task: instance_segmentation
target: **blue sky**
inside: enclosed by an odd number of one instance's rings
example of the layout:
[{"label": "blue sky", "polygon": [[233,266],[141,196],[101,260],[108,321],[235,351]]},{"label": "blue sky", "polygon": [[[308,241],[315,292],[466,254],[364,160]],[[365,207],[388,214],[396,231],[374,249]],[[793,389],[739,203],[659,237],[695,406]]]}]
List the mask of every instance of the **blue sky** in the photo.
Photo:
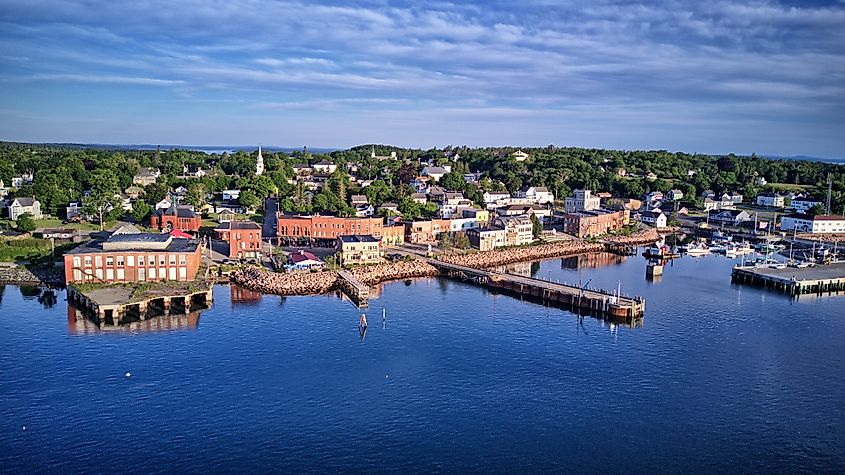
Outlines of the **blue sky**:
[{"label": "blue sky", "polygon": [[298,2],[246,0],[194,0],[102,1],[0,0],[0,138],[8,140],[170,144],[248,144],[343,147],[372,142],[418,147],[452,145],[560,145],[770,154],[803,154],[845,157],[845,2],[740,2],[673,0],[643,2],[527,0],[449,3],[402,1]]}]

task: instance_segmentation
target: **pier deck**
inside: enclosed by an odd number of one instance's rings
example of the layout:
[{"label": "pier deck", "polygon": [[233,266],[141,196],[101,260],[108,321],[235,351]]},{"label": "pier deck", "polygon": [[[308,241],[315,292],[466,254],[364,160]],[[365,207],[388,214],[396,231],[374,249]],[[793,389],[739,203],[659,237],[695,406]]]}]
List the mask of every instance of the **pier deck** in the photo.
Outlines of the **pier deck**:
[{"label": "pier deck", "polygon": [[359,307],[368,307],[369,293],[370,291],[369,286],[361,282],[351,273],[345,270],[338,271],[338,284],[344,293],[355,301]]},{"label": "pier deck", "polygon": [[617,296],[604,290],[588,289],[582,289],[574,285],[562,284],[519,275],[467,267],[432,259],[425,259],[432,265],[440,269],[443,274],[468,280],[496,289],[541,300],[545,302],[562,304],[569,307],[593,311],[620,318],[632,319],[641,318],[644,314],[645,300],[639,297]]},{"label": "pier deck", "polygon": [[845,262],[813,267],[801,268],[788,267],[780,269],[761,266],[737,266],[732,269],[732,281],[740,283],[746,283],[774,289],[795,295],[810,293],[816,293],[837,292],[845,290]]}]

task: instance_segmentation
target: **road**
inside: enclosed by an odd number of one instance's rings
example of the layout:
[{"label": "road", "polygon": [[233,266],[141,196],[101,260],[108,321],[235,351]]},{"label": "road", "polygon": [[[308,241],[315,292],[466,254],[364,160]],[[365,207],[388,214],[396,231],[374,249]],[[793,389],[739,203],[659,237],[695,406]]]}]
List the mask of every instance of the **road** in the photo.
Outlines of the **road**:
[{"label": "road", "polygon": [[265,239],[277,237],[277,227],[278,223],[276,217],[276,213],[278,210],[278,199],[270,197],[265,200],[265,208],[264,220],[262,228],[262,237]]}]

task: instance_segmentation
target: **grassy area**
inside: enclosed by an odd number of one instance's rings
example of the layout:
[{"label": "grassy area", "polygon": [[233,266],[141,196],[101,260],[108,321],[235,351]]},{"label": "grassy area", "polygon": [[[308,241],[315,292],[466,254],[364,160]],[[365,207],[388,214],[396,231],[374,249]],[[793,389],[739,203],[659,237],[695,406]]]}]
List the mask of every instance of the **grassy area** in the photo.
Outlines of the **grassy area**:
[{"label": "grassy area", "polygon": [[[58,218],[50,218],[46,219],[33,220],[37,230],[48,228],[57,228],[74,229],[96,231],[100,229],[99,224],[84,222],[63,224],[62,220]],[[0,219],[0,225],[4,225],[12,229],[15,229],[15,222],[8,219]],[[104,229],[108,229],[116,224],[117,221],[107,221]]]},{"label": "grassy area", "polygon": [[[47,265],[52,263],[54,259],[51,255],[52,247],[50,240],[31,238],[26,239],[10,240],[0,241],[0,262],[13,262],[25,260],[30,262],[36,265],[41,264]],[[59,257],[65,252],[79,245],[75,244],[68,244],[56,245],[54,256]]]},{"label": "grassy area", "polygon": [[813,186],[809,185],[804,185],[784,183],[768,183],[767,185],[779,191],[796,191],[796,192],[809,190]]}]

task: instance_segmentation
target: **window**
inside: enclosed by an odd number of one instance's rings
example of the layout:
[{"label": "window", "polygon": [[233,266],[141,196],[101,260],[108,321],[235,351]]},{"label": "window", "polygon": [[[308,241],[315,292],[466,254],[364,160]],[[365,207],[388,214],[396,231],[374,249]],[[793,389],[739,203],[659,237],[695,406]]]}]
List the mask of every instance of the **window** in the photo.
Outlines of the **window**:
[{"label": "window", "polygon": [[171,267],[170,269],[169,267],[169,280],[173,280],[173,281],[177,280],[177,270],[175,267]]},{"label": "window", "polygon": [[158,270],[159,279],[162,280],[166,280],[166,272],[164,267],[159,267]]},{"label": "window", "polygon": [[98,256],[100,255],[96,256],[95,257],[95,267],[102,267],[103,263],[102,256]]},{"label": "window", "polygon": [[159,257],[159,266],[161,266],[165,265],[165,256],[166,255],[162,254]]},{"label": "window", "polygon": [[109,266],[113,266],[114,264],[114,257],[110,256],[106,257],[106,265]]},{"label": "window", "polygon": [[112,281],[113,279],[114,281],[114,269],[110,268],[107,268],[106,271],[106,280]]},{"label": "window", "polygon": [[156,272],[155,268],[149,268],[148,273],[150,281],[151,280],[155,280],[156,278]]},{"label": "window", "polygon": [[128,266],[133,267],[135,266],[134,257],[133,255],[129,255],[126,259],[127,260],[126,263]]},{"label": "window", "polygon": [[168,264],[171,265],[175,265],[176,263],[176,255],[170,254],[168,257]]},{"label": "window", "polygon": [[124,265],[124,256],[117,256],[116,259],[116,263],[118,267],[123,267]]},{"label": "window", "polygon": [[185,265],[186,263],[186,257],[184,254],[180,254],[179,257],[179,264],[181,265]]},{"label": "window", "polygon": [[179,280],[187,280],[187,271],[186,267],[180,267],[179,270]]},{"label": "window", "polygon": [[139,267],[137,276],[139,281],[145,281],[146,279],[146,269],[144,268],[140,268]]},{"label": "window", "polygon": [[81,263],[81,261],[80,257],[73,257],[73,267],[80,267]]},{"label": "window", "polygon": [[138,255],[138,266],[144,266],[145,264],[145,257],[144,255],[140,255],[139,257]]},{"label": "window", "polygon": [[85,256],[84,259],[84,264],[86,267],[90,267],[92,264],[92,258],[89,256]]},{"label": "window", "polygon": [[123,268],[118,268],[117,271],[117,280],[122,281],[126,280],[125,279],[125,272]]}]

